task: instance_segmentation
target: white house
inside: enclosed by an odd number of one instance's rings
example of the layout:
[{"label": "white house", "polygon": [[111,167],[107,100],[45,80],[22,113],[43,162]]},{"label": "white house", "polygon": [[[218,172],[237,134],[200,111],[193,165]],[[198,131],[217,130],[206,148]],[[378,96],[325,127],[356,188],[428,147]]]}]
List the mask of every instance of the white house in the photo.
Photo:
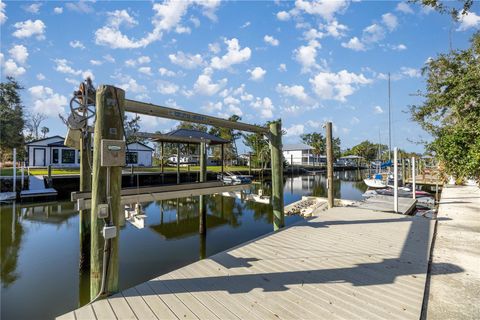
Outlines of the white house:
[{"label": "white house", "polygon": [[[55,136],[33,141],[26,144],[28,159],[28,166],[49,166],[47,165],[66,167],[74,167],[79,166],[80,160],[79,151],[64,145],[64,138],[60,136]],[[127,165],[142,166],[152,166],[152,157],[153,149],[141,143],[131,143],[127,145],[126,159]]]},{"label": "white house", "polygon": [[288,164],[301,165],[317,165],[321,163],[326,163],[326,156],[320,155],[316,155],[312,152],[314,148],[305,144],[299,144],[285,144],[283,147],[283,154],[284,158]]}]

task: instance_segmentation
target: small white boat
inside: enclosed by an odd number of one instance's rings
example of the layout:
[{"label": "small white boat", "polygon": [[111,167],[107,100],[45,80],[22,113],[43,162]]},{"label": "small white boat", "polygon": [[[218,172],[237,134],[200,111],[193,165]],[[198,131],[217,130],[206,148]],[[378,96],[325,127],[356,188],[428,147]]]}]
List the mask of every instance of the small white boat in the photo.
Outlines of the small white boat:
[{"label": "small white boat", "polygon": [[251,179],[252,177],[248,175],[235,175],[231,173],[227,172],[223,176],[219,175],[217,176],[226,184],[242,184],[251,183]]},{"label": "small white boat", "polygon": [[386,179],[383,178],[382,174],[378,173],[369,178],[365,179],[364,180],[365,184],[370,188],[385,188],[387,187],[387,183]]}]

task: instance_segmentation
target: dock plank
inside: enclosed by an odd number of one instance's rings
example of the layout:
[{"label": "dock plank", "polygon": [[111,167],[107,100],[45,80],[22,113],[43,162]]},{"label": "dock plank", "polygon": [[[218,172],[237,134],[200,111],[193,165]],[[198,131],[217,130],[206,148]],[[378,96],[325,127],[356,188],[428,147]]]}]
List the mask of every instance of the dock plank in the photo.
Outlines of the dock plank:
[{"label": "dock plank", "polygon": [[[136,318],[154,314],[159,319],[164,313],[168,318],[231,319],[310,319],[317,318],[340,319],[418,319],[421,313],[429,254],[433,234],[434,222],[422,217],[412,217],[352,206],[335,208],[322,212],[319,216],[299,223],[276,233],[272,233],[148,281],[123,293],[134,311],[140,300],[144,313],[135,313]],[[118,318],[122,312],[116,309],[109,298],[110,304]]]}]

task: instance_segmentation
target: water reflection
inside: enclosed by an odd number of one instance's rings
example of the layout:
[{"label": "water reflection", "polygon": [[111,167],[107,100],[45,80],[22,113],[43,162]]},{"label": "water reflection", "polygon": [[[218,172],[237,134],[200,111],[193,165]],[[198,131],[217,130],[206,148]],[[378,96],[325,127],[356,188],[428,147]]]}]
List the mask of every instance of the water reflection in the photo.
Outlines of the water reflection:
[{"label": "water reflection", "polygon": [[[1,205],[1,281],[3,289],[1,293],[1,319],[49,319],[85,304],[89,301],[89,274],[79,272],[79,236],[78,213],[70,201],[50,203]],[[270,205],[243,201],[239,199],[211,195],[205,197],[207,231],[205,235],[199,235],[199,197],[193,197],[153,202],[143,204],[144,215],[142,223],[143,228],[129,222],[122,226],[120,234],[120,288],[127,288],[262,235],[272,230],[272,209]],[[285,200],[288,204],[304,195],[326,196],[326,180],[324,175],[309,176],[285,176]],[[336,197],[359,199],[363,192],[362,173],[342,173],[336,173],[334,184]],[[270,184],[253,185],[253,193],[262,188],[265,194],[270,194]],[[298,217],[286,217],[285,221],[287,225],[302,219]],[[29,308],[24,308],[24,301],[29,301]]]}]

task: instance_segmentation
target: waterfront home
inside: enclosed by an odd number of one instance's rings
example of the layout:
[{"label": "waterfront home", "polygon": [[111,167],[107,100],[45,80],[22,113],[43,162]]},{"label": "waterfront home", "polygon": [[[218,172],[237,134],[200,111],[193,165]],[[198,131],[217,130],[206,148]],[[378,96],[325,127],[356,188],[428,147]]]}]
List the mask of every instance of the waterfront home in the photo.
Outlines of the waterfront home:
[{"label": "waterfront home", "polygon": [[314,148],[305,144],[300,143],[298,144],[285,144],[283,147],[283,154],[284,158],[288,164],[299,165],[306,165],[304,166],[313,165],[326,164],[326,155],[318,155],[314,154]]},{"label": "waterfront home", "polygon": [[[59,135],[32,141],[26,144],[27,154],[27,165],[31,167],[43,167],[51,165],[57,167],[78,167],[80,163],[80,155],[78,150],[65,146],[63,137],[57,136]],[[138,142],[127,144],[126,161],[127,165],[152,167],[152,159],[153,149],[146,145]]]}]

